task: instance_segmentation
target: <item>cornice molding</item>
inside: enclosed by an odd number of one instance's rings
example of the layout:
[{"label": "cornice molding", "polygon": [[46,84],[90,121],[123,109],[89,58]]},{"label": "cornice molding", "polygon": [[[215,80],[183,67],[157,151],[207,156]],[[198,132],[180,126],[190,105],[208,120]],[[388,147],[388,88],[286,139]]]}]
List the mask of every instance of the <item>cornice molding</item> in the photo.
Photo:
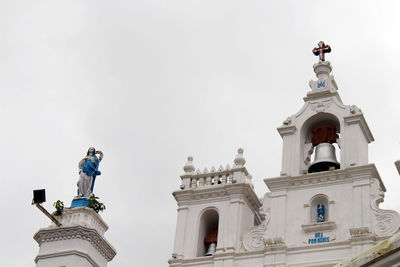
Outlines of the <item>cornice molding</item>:
[{"label": "cornice molding", "polygon": [[335,90],[331,90],[327,89],[327,90],[318,91],[314,92],[312,91],[308,92],[306,97],[303,98],[304,102],[307,102],[315,100],[319,100],[323,98],[334,97],[335,97],[340,101],[338,102],[342,103],[342,101],[340,97],[338,92]]},{"label": "cornice molding", "polygon": [[40,247],[43,243],[71,239],[81,239],[90,242],[107,261],[111,261],[114,257],[116,253],[115,249],[94,229],[88,228],[81,226],[74,226],[70,227],[61,227],[55,228],[41,229],[33,236],[34,240],[38,242]]},{"label": "cornice molding", "polygon": [[309,173],[297,176],[284,176],[273,178],[267,178],[263,180],[272,193],[272,191],[277,191],[316,186],[320,186],[324,184],[333,184],[344,181],[349,182],[353,182],[361,179],[370,178],[376,178],[380,183],[382,190],[387,191],[380,176],[374,164],[366,164],[368,165],[356,166],[350,166],[343,169],[332,170],[328,171],[313,173]]},{"label": "cornice molding", "polygon": [[181,205],[187,205],[199,202],[203,203],[221,201],[232,200],[236,198],[244,198],[248,202],[250,206],[256,214],[259,214],[259,209],[262,204],[250,184],[244,183],[238,183],[234,184],[227,184],[223,185],[221,184],[209,186],[205,186],[191,189],[176,191],[172,193],[176,200]]},{"label": "cornice molding", "polygon": [[214,263],[216,259],[226,258],[228,259],[233,258],[237,259],[254,258],[254,256],[260,256],[268,254],[279,254],[283,253],[286,255],[295,255],[301,253],[309,253],[313,251],[321,251],[330,250],[333,248],[344,248],[348,249],[352,247],[350,241],[346,240],[346,241],[333,242],[325,243],[321,243],[313,245],[307,245],[291,247],[284,246],[274,247],[264,247],[263,249],[252,251],[246,251],[244,250],[232,252],[223,252],[209,256],[181,259],[174,259],[172,258],[167,261],[172,266],[199,266],[200,263],[205,265]]}]

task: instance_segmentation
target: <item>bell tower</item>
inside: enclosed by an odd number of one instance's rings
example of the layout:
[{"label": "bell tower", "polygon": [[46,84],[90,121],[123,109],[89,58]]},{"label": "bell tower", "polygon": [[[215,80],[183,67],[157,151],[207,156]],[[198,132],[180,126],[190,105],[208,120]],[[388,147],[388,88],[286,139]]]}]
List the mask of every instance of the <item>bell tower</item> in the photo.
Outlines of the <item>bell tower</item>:
[{"label": "bell tower", "polygon": [[178,208],[178,215],[173,256],[169,261],[170,266],[180,266],[185,262],[214,261],[223,264],[217,266],[232,266],[233,253],[238,252],[242,249],[242,238],[245,231],[261,222],[261,217],[259,210],[261,203],[254,191],[250,175],[245,166],[246,161],[243,155],[243,149],[239,148],[232,167],[228,164],[225,168],[221,166],[217,169],[213,166],[209,171],[206,167],[202,172],[194,167],[192,157],[188,157],[188,161],[183,168],[185,173],[181,176],[182,182],[179,191],[174,191],[173,195],[177,202]]},{"label": "bell tower", "polygon": [[[330,157],[335,155],[335,149],[333,144],[337,144],[337,152],[340,159],[340,163],[330,164],[326,162],[324,170],[328,170],[330,166],[336,169],[343,169],[350,166],[359,166],[368,164],[368,144],[375,140],[367,124],[361,109],[354,105],[344,105],[338,93],[338,87],[333,75],[331,75],[332,68],[329,61],[321,60],[313,66],[317,79],[309,81],[309,85],[311,89],[304,98],[304,105],[299,112],[287,118],[278,129],[283,140],[282,165],[281,175],[297,175],[309,172],[315,172],[318,168],[311,166],[311,155],[320,156],[329,154]],[[331,161],[336,162],[336,155]]]},{"label": "bell tower", "polygon": [[[332,50],[321,41],[313,51],[319,57],[319,61],[313,66],[317,79],[309,81],[310,90],[304,98],[304,105],[297,113],[287,118],[277,130],[283,139],[282,166],[280,177],[263,180],[271,191],[265,195],[263,208],[271,215],[263,240],[281,240],[284,245],[281,249],[279,263],[272,256],[267,259],[268,264],[284,263],[291,260],[287,251],[291,246],[304,249],[310,255],[325,246],[325,253],[317,253],[321,256],[320,260],[311,257],[303,262],[307,266],[314,264],[330,264],[359,252],[394,234],[399,228],[400,218],[397,212],[379,209],[378,205],[383,199],[383,193],[386,189],[374,164],[368,162],[368,146],[374,139],[361,110],[356,105],[344,105],[340,97],[330,62],[325,61],[325,54]],[[340,249],[338,244],[344,244],[350,249],[341,251],[341,256],[335,255]]]}]

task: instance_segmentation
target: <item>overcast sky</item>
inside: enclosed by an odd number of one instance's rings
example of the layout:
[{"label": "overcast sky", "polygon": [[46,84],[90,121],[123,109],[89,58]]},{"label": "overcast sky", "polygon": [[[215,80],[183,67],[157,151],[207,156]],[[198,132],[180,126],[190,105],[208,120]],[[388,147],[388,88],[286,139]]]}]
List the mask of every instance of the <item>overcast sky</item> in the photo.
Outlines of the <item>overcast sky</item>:
[{"label": "overcast sky", "polygon": [[238,147],[243,147],[248,169],[253,176],[256,191],[260,198],[267,191],[263,178],[279,176],[281,164],[281,138],[276,130],[287,117],[297,112],[303,105],[303,98],[309,90],[308,82],[315,77],[312,66],[317,60],[311,51],[321,39],[333,48],[327,59],[332,63],[334,75],[344,104],[355,104],[362,109],[376,141],[369,146],[370,161],[375,163],[388,190],[383,207],[400,211],[400,179],[393,162],[400,159],[400,88],[398,79],[400,56],[400,1],[346,1],[156,0],[78,0],[61,1],[47,0],[0,0],[0,7],[0,150],[0,180],[2,211],[0,226],[2,266],[33,266],[39,247],[32,237],[37,230],[50,224],[49,220],[31,204],[33,189],[46,188],[47,197],[46,208],[53,211],[52,203],[59,199],[68,206],[75,195],[78,176],[78,163],[91,145],[103,151],[104,157],[94,191],[108,208],[101,215],[110,227],[105,236],[118,252],[109,267],[152,266],[166,266],[172,252],[176,221],[176,203],[171,193],[179,188],[182,169],[188,155],[193,155],[195,166],[201,169],[232,163]]}]

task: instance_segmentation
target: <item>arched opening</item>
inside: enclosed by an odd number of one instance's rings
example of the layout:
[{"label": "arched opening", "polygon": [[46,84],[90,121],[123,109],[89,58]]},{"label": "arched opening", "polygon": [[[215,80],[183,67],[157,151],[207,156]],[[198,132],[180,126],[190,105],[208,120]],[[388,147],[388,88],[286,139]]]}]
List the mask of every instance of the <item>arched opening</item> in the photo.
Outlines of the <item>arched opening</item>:
[{"label": "arched opening", "polygon": [[209,209],[204,211],[200,218],[198,237],[197,248],[197,252],[196,256],[204,256],[209,254],[212,255],[211,251],[215,251],[217,243],[218,234],[219,216],[218,212],[214,209]]},{"label": "arched opening", "polygon": [[311,117],[303,124],[300,136],[301,140],[300,145],[301,143],[300,151],[303,156],[301,159],[301,172],[315,172],[326,171],[332,169],[340,169],[340,147],[337,143],[340,136],[340,124],[338,118],[332,114],[321,112]]},{"label": "arched opening", "polygon": [[315,196],[311,199],[310,208],[310,223],[320,223],[325,222],[329,220],[329,201],[327,196],[322,194],[320,194]]}]

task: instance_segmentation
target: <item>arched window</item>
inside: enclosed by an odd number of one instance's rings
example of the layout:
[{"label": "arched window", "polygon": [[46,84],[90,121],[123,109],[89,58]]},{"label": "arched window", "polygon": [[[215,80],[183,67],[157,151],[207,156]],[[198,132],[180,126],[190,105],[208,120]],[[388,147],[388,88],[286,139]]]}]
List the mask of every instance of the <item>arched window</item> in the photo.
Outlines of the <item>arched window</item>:
[{"label": "arched window", "polygon": [[205,256],[209,250],[214,251],[217,244],[218,230],[219,219],[219,215],[217,211],[213,209],[208,209],[201,215],[200,219],[198,236],[197,249],[197,256]]},{"label": "arched window", "polygon": [[310,223],[320,223],[325,222],[329,220],[329,203],[328,198],[326,195],[320,194],[313,197],[310,204]]}]

